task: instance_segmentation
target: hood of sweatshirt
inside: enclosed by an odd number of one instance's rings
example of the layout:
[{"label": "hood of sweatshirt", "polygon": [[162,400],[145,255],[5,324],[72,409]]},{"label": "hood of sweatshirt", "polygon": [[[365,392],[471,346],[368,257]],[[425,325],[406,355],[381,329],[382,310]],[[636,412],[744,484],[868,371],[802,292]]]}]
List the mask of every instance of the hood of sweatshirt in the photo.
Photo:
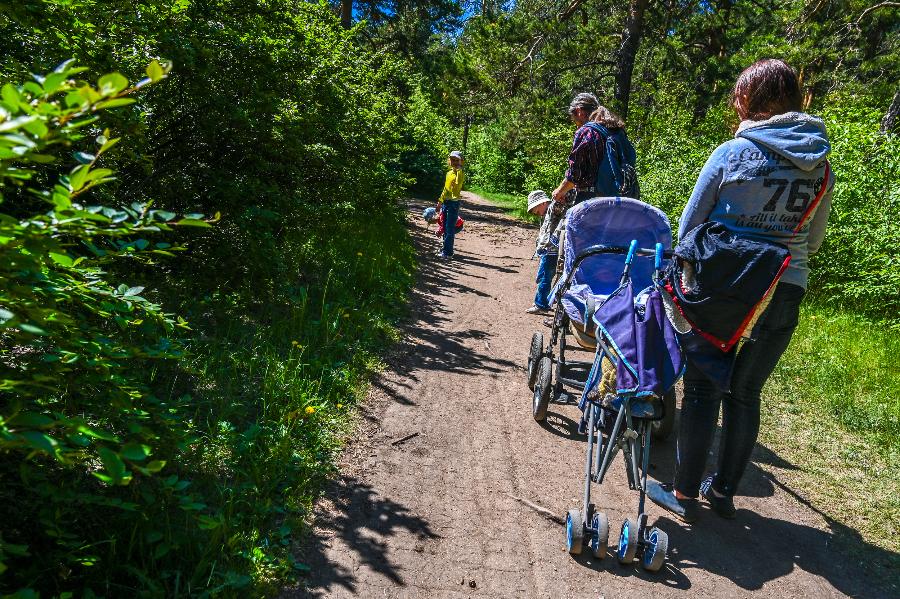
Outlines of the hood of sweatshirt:
[{"label": "hood of sweatshirt", "polygon": [[742,137],[760,144],[785,157],[803,171],[810,171],[827,156],[831,148],[823,119],[803,113],[791,112],[772,117],[762,121],[742,121],[734,137]]}]

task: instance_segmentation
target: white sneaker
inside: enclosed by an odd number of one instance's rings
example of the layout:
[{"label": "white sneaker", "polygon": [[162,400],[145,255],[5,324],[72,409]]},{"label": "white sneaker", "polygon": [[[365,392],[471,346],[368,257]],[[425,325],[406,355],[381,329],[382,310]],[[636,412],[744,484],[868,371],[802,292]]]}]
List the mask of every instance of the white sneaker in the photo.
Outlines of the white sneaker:
[{"label": "white sneaker", "polygon": [[550,313],[550,308],[542,308],[536,305],[532,305],[531,307],[525,310],[525,314],[538,315],[544,315]]}]

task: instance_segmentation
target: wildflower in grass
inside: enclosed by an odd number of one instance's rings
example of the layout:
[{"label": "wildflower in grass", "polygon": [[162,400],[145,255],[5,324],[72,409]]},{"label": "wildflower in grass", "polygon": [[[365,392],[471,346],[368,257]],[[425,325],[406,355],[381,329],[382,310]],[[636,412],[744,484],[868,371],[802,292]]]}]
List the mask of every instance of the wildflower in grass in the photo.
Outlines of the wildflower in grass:
[{"label": "wildflower in grass", "polygon": [[349,318],[349,313],[344,313],[343,316],[345,318]]},{"label": "wildflower in grass", "polygon": [[315,413],[315,408],[311,406],[309,406],[305,408],[305,412],[307,415],[311,415]]},{"label": "wildflower in grass", "polygon": [[342,409],[343,408],[343,404],[341,403],[339,403],[335,406],[339,409]]},{"label": "wildflower in grass", "polygon": [[363,255],[363,253],[361,252],[357,252],[357,256],[362,257]]},{"label": "wildflower in grass", "polygon": [[292,346],[299,346],[299,342],[296,340],[294,340],[291,342]]}]

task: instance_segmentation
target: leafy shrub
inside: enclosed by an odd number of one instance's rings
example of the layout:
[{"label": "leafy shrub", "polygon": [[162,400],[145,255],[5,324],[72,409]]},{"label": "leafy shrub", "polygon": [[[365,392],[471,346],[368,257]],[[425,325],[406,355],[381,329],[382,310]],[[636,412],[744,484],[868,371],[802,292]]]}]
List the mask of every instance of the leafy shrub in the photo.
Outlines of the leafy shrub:
[{"label": "leafy shrub", "polygon": [[567,159],[572,146],[573,126],[550,125],[545,132],[530,138],[527,150],[526,172],[523,193],[536,189],[542,189],[548,193],[558,185],[562,178],[567,166]]},{"label": "leafy shrub", "polygon": [[[165,67],[155,60],[147,69],[147,78],[132,87],[118,72],[102,76],[95,85],[74,78],[86,69],[67,63],[22,85],[4,84],[0,106],[0,186],[8,212],[0,213],[0,390],[0,467],[4,472],[3,504],[11,510],[0,539],[0,574],[13,563],[19,584],[40,577],[43,568],[63,568],[70,573],[99,561],[97,547],[85,545],[69,526],[83,524],[79,506],[89,505],[115,522],[130,518],[142,509],[152,513],[160,483],[144,482],[164,468],[171,450],[170,435],[181,412],[179,404],[156,397],[148,387],[148,373],[160,362],[179,359],[184,353],[174,331],[186,327],[184,319],[165,313],[159,305],[141,295],[145,288],[128,284],[108,271],[113,265],[127,263],[155,267],[157,260],[179,249],[160,237],[174,226],[210,226],[198,214],[177,220],[176,214],[136,203],[124,207],[90,202],[97,188],[114,180],[114,170],[100,166],[106,153],[120,141],[97,127],[103,112],[135,102],[130,95],[165,76]],[[123,493],[114,488],[133,483],[141,492]]]},{"label": "leafy shrub", "polygon": [[461,148],[458,131],[452,127],[447,119],[422,91],[421,84],[417,83],[409,100],[402,142],[405,146],[400,159],[400,169],[414,179],[415,188],[423,193],[432,194],[443,186],[447,157],[450,151]]},{"label": "leafy shrub", "polygon": [[524,169],[525,158],[523,149],[515,144],[508,134],[506,127],[501,121],[485,125],[471,126],[468,148],[468,184],[502,192],[522,192],[525,178]]},{"label": "leafy shrub", "polygon": [[900,212],[900,187],[896,184],[900,175],[900,138],[894,134],[884,135],[878,132],[880,116],[876,110],[861,108],[852,109],[848,103],[840,110],[827,111],[825,115],[833,147],[831,161],[836,178],[832,207],[825,241],[819,253],[813,258],[810,287],[817,301],[834,306],[848,308],[867,315],[882,318],[895,328],[900,328],[900,261],[896,252],[900,244],[900,229],[897,225],[897,216]]},{"label": "leafy shrub", "polygon": [[675,97],[664,96],[659,102],[651,106],[638,106],[631,120],[642,125],[631,134],[636,147],[642,200],[660,208],[668,214],[674,229],[686,203],[691,194],[699,172],[714,149],[731,136],[727,126],[731,117],[728,106],[720,105],[710,110],[702,122],[694,123],[690,114],[680,109]]},{"label": "leafy shrub", "polygon": [[[405,65],[386,53],[363,50],[354,31],[343,30],[327,7],[291,0],[235,5],[224,0],[205,3],[129,2],[87,0],[76,3],[33,3],[0,16],[5,29],[3,75],[20,77],[71,54],[95,72],[119,71],[133,78],[144,70],[147,55],[169,56],[175,66],[165,86],[138,95],[137,102],[104,115],[104,123],[130,140],[102,154],[102,165],[118,176],[89,192],[128,233],[105,232],[100,250],[124,244],[118,255],[99,257],[67,237],[60,242],[75,266],[98,264],[97,278],[127,285],[113,288],[102,316],[90,321],[123,350],[103,387],[59,385],[60,401],[73,410],[84,395],[100,406],[106,387],[121,385],[131,403],[115,402],[117,419],[85,418],[93,431],[112,430],[117,440],[93,438],[79,470],[36,455],[30,479],[18,480],[18,457],[0,452],[2,479],[18,481],[0,490],[0,528],[9,568],[0,579],[0,594],[29,586],[48,596],[70,591],[112,596],[134,593],[162,597],[266,592],[305,570],[290,550],[328,474],[361,384],[376,365],[378,352],[393,335],[392,322],[401,311],[413,272],[412,251],[396,199],[411,176],[402,172],[408,110],[428,111],[424,103],[402,96],[415,87]],[[22,222],[46,208],[23,187],[4,188],[11,217]],[[413,141],[436,157],[445,122],[437,117],[415,131]],[[220,213],[216,227],[187,230],[197,219],[176,219],[174,213]],[[38,356],[12,349],[12,361],[28,359],[31,376],[49,372]],[[112,458],[107,469],[99,447],[116,448],[119,442],[126,471]],[[190,232],[190,249],[175,260],[156,260],[180,248]],[[52,189],[49,175],[38,172],[28,186]],[[130,484],[105,486],[92,472],[123,481],[131,474]],[[71,148],[90,153],[94,131]],[[23,346],[19,332],[3,348]],[[190,331],[162,305],[189,320]],[[162,469],[156,476],[144,475],[151,462]],[[16,390],[8,391],[0,405],[16,401]],[[128,424],[137,419],[143,428],[135,433]],[[123,326],[105,314],[125,317]]]}]

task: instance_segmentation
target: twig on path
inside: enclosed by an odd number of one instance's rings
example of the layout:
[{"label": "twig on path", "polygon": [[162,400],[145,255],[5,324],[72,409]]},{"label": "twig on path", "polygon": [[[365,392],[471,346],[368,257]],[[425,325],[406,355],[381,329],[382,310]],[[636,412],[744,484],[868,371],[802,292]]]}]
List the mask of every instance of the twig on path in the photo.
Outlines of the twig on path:
[{"label": "twig on path", "polygon": [[507,493],[503,493],[512,499],[521,503],[535,511],[547,519],[557,524],[564,525],[565,523],[563,519],[550,510],[523,498]]},{"label": "twig on path", "polygon": [[414,432],[391,442],[391,445],[396,446],[401,444],[419,435],[419,432]]}]

